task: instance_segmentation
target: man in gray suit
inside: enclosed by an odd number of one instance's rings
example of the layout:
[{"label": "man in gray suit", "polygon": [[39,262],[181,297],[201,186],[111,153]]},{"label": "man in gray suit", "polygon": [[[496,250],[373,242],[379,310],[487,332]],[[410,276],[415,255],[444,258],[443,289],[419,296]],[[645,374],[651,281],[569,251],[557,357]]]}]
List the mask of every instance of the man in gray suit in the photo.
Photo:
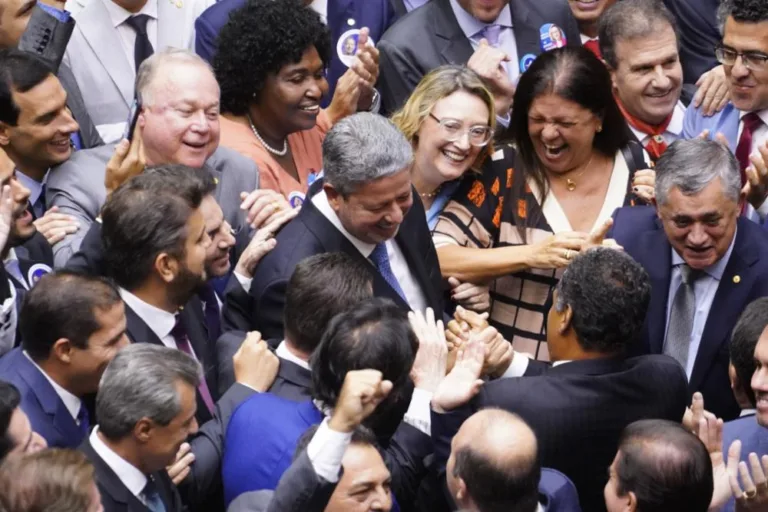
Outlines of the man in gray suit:
[{"label": "man in gray suit", "polygon": [[[168,50],[156,54],[144,61],[138,73],[137,90],[143,101],[133,142],[135,150],[138,144],[139,166],[178,163],[197,168],[207,166],[213,174],[216,185],[215,197],[224,212],[224,218],[237,232],[264,221],[265,204],[274,211],[289,208],[284,199],[276,193],[258,190],[258,169],[251,160],[231,150],[219,146],[219,87],[208,65],[197,56],[184,50]],[[55,264],[62,267],[78,249],[91,224],[98,216],[107,194],[104,182],[106,166],[115,151],[115,144],[77,153],[65,163],[52,170],[49,176],[46,197],[49,206],[58,206],[60,212],[76,217],[81,228],[54,246]]]},{"label": "man in gray suit", "polygon": [[35,54],[44,59],[57,75],[67,93],[67,105],[80,126],[79,130],[73,138],[74,149],[85,149],[100,146],[103,142],[88,114],[80,90],[70,69],[61,63],[75,25],[74,21],[64,9],[64,2],[49,0],[36,6],[30,10],[28,2],[21,0],[9,0],[3,2],[3,9],[0,18],[0,49],[16,46],[23,51]]},{"label": "man in gray suit", "polygon": [[[567,3],[562,0],[516,0],[511,7],[508,0],[433,0],[423,6],[410,12],[388,30],[377,45],[380,52],[380,75],[377,87],[382,97],[382,111],[392,113],[403,105],[423,76],[433,69],[445,64],[466,64],[483,39],[507,54],[509,61],[503,64],[512,83],[516,84],[519,76],[541,52],[565,45],[581,46],[578,27]],[[504,119],[505,112],[497,112]]]}]

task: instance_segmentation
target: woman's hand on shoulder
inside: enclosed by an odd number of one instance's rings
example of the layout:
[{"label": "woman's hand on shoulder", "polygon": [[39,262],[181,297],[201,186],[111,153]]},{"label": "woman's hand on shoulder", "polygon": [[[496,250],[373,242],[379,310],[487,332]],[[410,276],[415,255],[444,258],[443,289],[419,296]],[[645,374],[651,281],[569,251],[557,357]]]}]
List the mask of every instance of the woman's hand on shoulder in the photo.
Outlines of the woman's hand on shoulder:
[{"label": "woman's hand on shoulder", "polygon": [[645,169],[636,171],[632,184],[633,191],[643,202],[650,204],[655,197],[655,171],[652,169]]}]

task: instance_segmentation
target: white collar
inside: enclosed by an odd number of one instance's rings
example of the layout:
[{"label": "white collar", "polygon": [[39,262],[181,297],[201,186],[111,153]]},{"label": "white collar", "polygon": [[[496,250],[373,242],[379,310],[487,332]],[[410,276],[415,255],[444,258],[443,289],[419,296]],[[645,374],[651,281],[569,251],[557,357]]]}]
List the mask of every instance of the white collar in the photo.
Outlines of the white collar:
[{"label": "white collar", "polygon": [[326,192],[323,190],[313,196],[311,200],[315,207],[342,233],[358,250],[364,257],[368,258],[375,248],[376,245],[362,241],[347,231],[341,222],[338,216],[331,206],[327,197]]},{"label": "white collar", "polygon": [[298,357],[289,350],[286,343],[284,339],[278,346],[275,351],[275,355],[282,359],[295,364],[307,370],[311,370],[310,369],[308,362]]},{"label": "white collar", "polygon": [[120,287],[119,292],[121,297],[127,306],[131,308],[147,325],[161,341],[168,336],[169,336],[176,323],[176,315],[156,307],[147,303],[130,292]]},{"label": "white collar", "polygon": [[572,360],[560,360],[552,363],[552,366],[553,368],[567,363],[572,362]]},{"label": "white collar", "polygon": [[[762,110],[754,112],[760,117],[760,118],[767,127],[768,125],[768,109],[764,109]],[[740,121],[746,115],[750,113],[751,112],[740,111]]]},{"label": "white collar", "polygon": [[101,458],[113,471],[129,491],[136,497],[140,497],[147,483],[147,477],[137,468],[128,462],[115,452],[102,441],[98,435],[98,425],[93,430],[89,438],[90,444],[94,450]]},{"label": "white collar", "polygon": [[68,412],[69,412],[73,419],[77,420],[82,404],[81,399],[62,387],[57,383],[30,357],[26,351],[22,351],[24,355],[46,379],[51,385],[64,404]]},{"label": "white collar", "polygon": [[18,261],[18,257],[16,253],[15,248],[11,248],[8,253],[5,259],[4,258],[4,263],[6,264],[12,261]]},{"label": "white collar", "polygon": [[667,132],[679,137],[683,131],[683,125],[685,114],[686,109],[682,102],[678,101],[673,111],[672,117],[666,131]]},{"label": "white collar", "polygon": [[17,169],[16,172],[16,177],[26,188],[30,190],[29,202],[33,205],[36,203],[42,194],[43,189],[43,185],[47,184],[47,180],[50,172],[48,170],[40,183]]},{"label": "white collar", "polygon": [[593,41],[597,42],[600,40],[597,38],[592,38],[582,33],[580,33],[580,39],[583,46],[586,42]]},{"label": "white collar", "polygon": [[742,409],[742,410],[739,417],[752,416],[756,414],[756,409],[752,408],[748,408],[750,409]]},{"label": "white collar", "polygon": [[116,28],[124,23],[130,17],[140,14],[146,14],[151,18],[157,20],[157,0],[148,0],[142,9],[137,13],[131,13],[111,0],[102,0],[108,12],[111,21],[114,28]]}]

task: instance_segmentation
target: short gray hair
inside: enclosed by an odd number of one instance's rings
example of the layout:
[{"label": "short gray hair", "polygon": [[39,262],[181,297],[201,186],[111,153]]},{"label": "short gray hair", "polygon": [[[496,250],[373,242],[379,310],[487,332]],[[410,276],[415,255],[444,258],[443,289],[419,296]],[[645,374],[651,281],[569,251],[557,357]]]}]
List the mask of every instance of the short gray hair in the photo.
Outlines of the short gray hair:
[{"label": "short gray hair", "polygon": [[199,66],[207,70],[214,76],[213,71],[209,63],[193,52],[183,49],[170,47],[162,51],[156,53],[144,60],[138,69],[135,86],[136,93],[141,95],[143,105],[151,105],[153,101],[151,93],[152,89],[151,87],[157,75],[163,70],[174,64],[183,64]]},{"label": "short gray hair", "polygon": [[96,412],[99,422],[99,430],[110,440],[120,440],[129,435],[137,423],[143,418],[148,418],[160,425],[166,426],[181,412],[181,405],[176,386],[180,380],[195,388],[199,385],[201,369],[200,364],[190,356],[179,350],[147,343],[137,343],[121,349],[107,367],[101,379],[96,401]]},{"label": "short gray hair", "polygon": [[393,175],[410,167],[413,161],[413,151],[410,143],[391,121],[381,116],[370,113],[357,113],[336,123],[326,136],[322,148],[325,181],[331,185],[343,196],[347,196],[355,191],[357,187],[376,180]]},{"label": "short gray hair", "polygon": [[697,194],[717,178],[721,179],[725,196],[735,203],[739,201],[741,190],[741,181],[739,165],[732,153],[727,147],[715,141],[696,138],[688,140],[679,140],[670,145],[656,164],[655,198],[658,204],[665,204],[670,190],[676,186],[685,196]]}]

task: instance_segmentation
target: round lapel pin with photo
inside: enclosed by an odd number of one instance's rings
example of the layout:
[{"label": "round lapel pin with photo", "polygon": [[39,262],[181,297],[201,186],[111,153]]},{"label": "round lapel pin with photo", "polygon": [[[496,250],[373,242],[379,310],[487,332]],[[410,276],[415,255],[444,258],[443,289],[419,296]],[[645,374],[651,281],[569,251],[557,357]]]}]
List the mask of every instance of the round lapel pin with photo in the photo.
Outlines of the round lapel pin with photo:
[{"label": "round lapel pin with photo", "polygon": [[[340,61],[348,67],[350,67],[354,61],[359,45],[360,29],[350,29],[341,35],[337,42],[336,50]],[[375,44],[369,36],[368,43],[370,46]]]},{"label": "round lapel pin with photo", "polygon": [[567,40],[564,31],[558,26],[552,23],[548,23],[540,26],[540,44],[542,51],[549,51],[566,46]]}]

